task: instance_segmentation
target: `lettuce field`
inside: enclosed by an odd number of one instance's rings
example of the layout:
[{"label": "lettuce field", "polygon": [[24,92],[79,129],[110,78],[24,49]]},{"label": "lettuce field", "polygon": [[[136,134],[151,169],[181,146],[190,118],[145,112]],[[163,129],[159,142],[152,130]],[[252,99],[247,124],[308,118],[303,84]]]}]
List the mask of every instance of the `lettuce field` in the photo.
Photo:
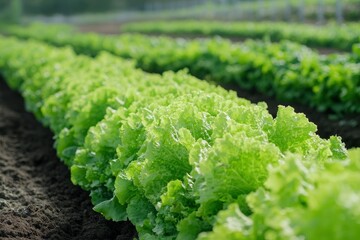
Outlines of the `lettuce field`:
[{"label": "lettuce field", "polygon": [[[333,40],[334,30],[324,28],[317,36],[311,27],[302,38],[295,34],[285,38],[292,29],[277,25],[269,38],[236,42],[207,33],[208,38],[179,38],[129,33],[107,36],[94,33],[82,33],[69,26],[35,24],[30,26],[8,26],[3,29],[4,36],[0,36],[0,162],[1,166],[0,211],[0,239],[145,239],[213,240],[300,239],[352,240],[360,238],[360,38],[355,24],[341,30],[350,34]],[[232,34],[259,36],[271,26],[267,22],[263,27],[242,31],[242,25],[225,28]],[[144,32],[170,34],[166,24],[157,22],[152,26],[143,24]],[[200,31],[190,22],[174,22],[177,34]],[[310,47],[321,45],[337,49],[334,53],[325,55]],[[209,23],[207,27],[219,34],[220,23]],[[123,28],[141,32],[141,23]],[[197,28],[206,26],[204,21]]]}]

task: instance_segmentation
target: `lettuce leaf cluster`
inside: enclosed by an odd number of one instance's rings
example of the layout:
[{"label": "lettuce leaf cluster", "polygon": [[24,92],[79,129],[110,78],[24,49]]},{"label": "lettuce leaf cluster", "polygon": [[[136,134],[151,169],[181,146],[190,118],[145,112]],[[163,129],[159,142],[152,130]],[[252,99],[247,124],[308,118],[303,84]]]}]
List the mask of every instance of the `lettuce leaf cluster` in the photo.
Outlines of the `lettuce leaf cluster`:
[{"label": "lettuce leaf cluster", "polygon": [[307,24],[283,22],[266,21],[258,22],[249,22],[239,21],[235,22],[207,21],[181,20],[179,21],[147,21],[128,23],[121,26],[121,31],[127,32],[138,33],[174,34],[180,36],[195,34],[203,36],[216,36],[258,39],[268,38],[273,41],[288,40],[314,47],[320,47],[331,48],[350,51],[353,44],[360,43],[360,25],[357,23],[350,23],[339,25],[332,23],[320,26]]},{"label": "lettuce leaf cluster", "polygon": [[136,34],[123,34],[119,36],[104,36],[92,33],[77,33],[71,29],[65,29],[61,25],[57,32],[55,26],[33,25],[26,28],[21,27],[8,29],[10,33],[23,38],[29,38],[41,40],[59,46],[71,46],[79,53],[95,56],[103,50],[119,56],[135,60],[137,66],[146,71],[156,73],[162,73],[168,70],[176,71],[187,68],[191,74],[201,79],[205,79],[225,85],[229,84],[238,86],[243,89],[251,89],[275,97],[280,100],[297,102],[314,108],[322,112],[329,112],[336,115],[360,113],[360,66],[357,45],[353,45],[353,53],[335,54],[324,56],[302,45],[286,41],[278,43],[272,43],[268,41],[248,41],[241,43],[233,43],[228,40],[219,38],[194,40],[174,39],[165,37],[153,37]]}]

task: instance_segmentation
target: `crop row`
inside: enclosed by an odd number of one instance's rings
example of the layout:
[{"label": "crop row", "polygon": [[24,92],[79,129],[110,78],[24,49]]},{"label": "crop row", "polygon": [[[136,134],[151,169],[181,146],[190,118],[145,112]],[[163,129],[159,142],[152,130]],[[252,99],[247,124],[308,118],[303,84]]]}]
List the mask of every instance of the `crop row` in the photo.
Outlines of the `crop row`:
[{"label": "crop row", "polygon": [[264,103],[252,104],[246,100],[237,98],[235,93],[226,91],[183,73],[168,72],[163,75],[149,74],[135,68],[133,63],[105,53],[93,58],[75,55],[71,48],[57,48],[34,41],[25,41],[1,37],[0,42],[0,70],[11,87],[21,92],[26,101],[26,107],[54,132],[58,155],[70,169],[72,182],[89,191],[96,211],[100,212],[108,219],[119,221],[129,219],[135,225],[141,239],[220,239],[268,239],[293,239],[298,238],[317,239],[321,236],[327,239],[355,239],[360,233],[360,211],[358,201],[360,195],[359,172],[360,168],[358,151],[351,152],[351,158],[339,138],[321,139],[316,133],[316,126],[303,115],[295,113],[291,107],[279,107],[276,119],[269,114]]},{"label": "crop row", "polygon": [[352,23],[345,25],[340,25],[332,24],[315,26],[317,25],[276,22],[227,22],[205,21],[193,21],[186,20],[182,21],[153,21],[129,23],[121,26],[121,31],[126,32],[146,33],[169,34],[173,34],[179,36],[194,35],[213,36],[217,35],[225,37],[242,38],[267,38],[273,41],[289,40],[313,47],[321,47],[338,49],[343,50],[351,50],[353,45],[360,42],[360,24]]},{"label": "crop row", "polygon": [[174,39],[163,37],[153,37],[138,35],[104,36],[93,34],[85,34],[77,33],[67,29],[48,28],[42,25],[35,25],[28,28],[12,28],[10,32],[15,35],[24,38],[31,38],[41,40],[59,46],[71,45],[76,52],[93,56],[104,50],[125,58],[135,59],[137,67],[149,72],[161,73],[168,70],[176,71],[185,68],[193,75],[199,78],[217,82],[221,84],[235,84],[244,89],[255,89],[260,92],[277,98],[286,101],[298,102],[315,108],[320,111],[326,111],[338,114],[360,113],[360,49],[359,45],[354,45],[354,50],[352,54],[322,56],[306,47],[290,42],[273,43],[267,42],[248,41],[240,44],[235,44],[223,39],[197,40],[187,41],[183,39]]}]

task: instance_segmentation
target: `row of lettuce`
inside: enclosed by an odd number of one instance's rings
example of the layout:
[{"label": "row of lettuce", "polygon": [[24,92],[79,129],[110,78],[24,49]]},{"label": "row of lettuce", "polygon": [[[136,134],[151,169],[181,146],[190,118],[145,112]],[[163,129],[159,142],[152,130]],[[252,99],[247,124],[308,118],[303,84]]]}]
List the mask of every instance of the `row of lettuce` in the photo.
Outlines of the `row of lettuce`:
[{"label": "row of lettuce", "polygon": [[240,38],[267,38],[273,41],[289,40],[309,46],[314,47],[332,48],[336,49],[350,51],[354,44],[360,43],[360,23],[351,23],[340,25],[333,23],[325,25],[314,25],[294,23],[276,22],[229,22],[207,21],[195,21],[183,20],[181,21],[158,21],[136,22],[126,24],[121,26],[121,31],[126,32],[162,34],[171,34],[179,36],[195,35],[206,36],[214,36],[218,35],[223,37]]},{"label": "row of lettuce", "polygon": [[225,85],[231,84],[247,90],[254,90],[277,98],[284,101],[296,102],[313,107],[319,111],[325,111],[337,114],[355,114],[360,113],[360,45],[354,45],[353,52],[348,54],[323,56],[304,46],[289,42],[274,43],[261,41],[249,41],[239,44],[232,43],[224,39],[193,40],[175,39],[163,37],[152,37],[141,35],[128,34],[117,36],[103,36],[96,34],[91,34],[78,33],[66,26],[56,27],[47,27],[43,25],[34,25],[28,28],[20,27],[10,28],[8,32],[19,37],[37,39],[59,46],[70,45],[79,53],[95,56],[102,51],[106,51],[122,57],[135,60],[136,66],[148,72],[159,73],[169,70],[176,71],[185,68],[193,75],[201,79],[205,79]]},{"label": "row of lettuce", "polygon": [[71,48],[57,48],[32,40],[26,41],[0,37],[0,71],[11,88],[19,90],[25,99],[27,109],[33,112],[38,119],[52,130],[55,136],[55,145],[58,155],[70,169],[72,182],[89,191],[95,209],[109,219],[120,221],[128,219],[135,225],[141,239],[320,239],[356,239],[360,234],[360,150],[348,152],[339,138],[322,139],[316,133],[317,127],[302,114],[295,113],[291,107],[279,107],[276,119],[270,115],[264,103],[252,104],[247,100],[238,98],[236,94],[199,80],[183,72],[167,72],[161,75],[147,73],[135,68],[135,63],[104,53],[92,58],[75,54]]}]

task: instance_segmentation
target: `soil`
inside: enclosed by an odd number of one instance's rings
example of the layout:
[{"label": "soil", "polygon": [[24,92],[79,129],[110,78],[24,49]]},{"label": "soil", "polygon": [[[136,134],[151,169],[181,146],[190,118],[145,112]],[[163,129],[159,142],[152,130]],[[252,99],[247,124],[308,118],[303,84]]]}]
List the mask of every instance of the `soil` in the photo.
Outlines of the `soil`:
[{"label": "soil", "polygon": [[92,205],[89,199],[88,193],[73,185],[70,180],[69,170],[56,156],[53,146],[52,133],[37,122],[33,115],[25,111],[23,101],[20,95],[9,89],[0,77],[0,236],[0,240],[11,239],[93,239],[132,239],[137,236],[134,227],[128,222],[117,222],[107,221],[99,214],[92,210]]}]

